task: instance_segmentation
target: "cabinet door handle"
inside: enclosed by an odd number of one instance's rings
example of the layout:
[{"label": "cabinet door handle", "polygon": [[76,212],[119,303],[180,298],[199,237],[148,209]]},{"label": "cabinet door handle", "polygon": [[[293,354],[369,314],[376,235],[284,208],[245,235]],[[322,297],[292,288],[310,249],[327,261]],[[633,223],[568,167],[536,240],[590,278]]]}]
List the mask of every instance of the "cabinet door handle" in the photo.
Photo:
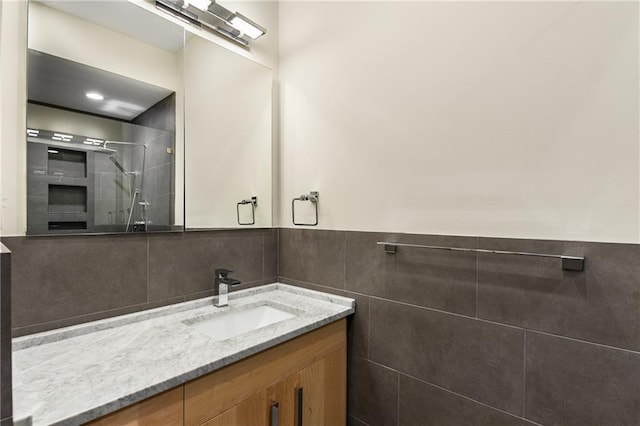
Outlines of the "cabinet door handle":
[{"label": "cabinet door handle", "polygon": [[303,426],[303,389],[304,388],[300,387],[296,389],[296,426]]},{"label": "cabinet door handle", "polygon": [[279,403],[274,401],[271,407],[271,422],[270,426],[279,426]]}]

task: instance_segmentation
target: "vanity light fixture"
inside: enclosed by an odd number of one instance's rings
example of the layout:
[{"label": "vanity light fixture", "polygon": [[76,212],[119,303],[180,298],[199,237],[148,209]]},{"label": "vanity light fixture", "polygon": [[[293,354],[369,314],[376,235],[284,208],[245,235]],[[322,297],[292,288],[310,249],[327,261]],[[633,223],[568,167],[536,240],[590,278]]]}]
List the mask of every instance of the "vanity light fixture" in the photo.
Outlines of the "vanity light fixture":
[{"label": "vanity light fixture", "polygon": [[102,94],[95,92],[88,92],[84,95],[88,98],[94,100],[104,100],[104,96]]},{"label": "vanity light fixture", "polygon": [[212,31],[246,47],[249,45],[249,39],[256,39],[265,34],[267,30],[241,14],[232,12],[214,1],[208,0],[155,0],[156,7],[163,11],[168,12],[180,19],[195,25],[200,28],[204,28]]},{"label": "vanity light fixture", "polygon": [[211,0],[184,0],[184,6],[185,8],[191,5],[204,12],[206,12],[211,3]]},{"label": "vanity light fixture", "polygon": [[266,30],[262,27],[257,24],[244,16],[236,12],[234,16],[231,19],[229,23],[235,28],[252,39],[256,39],[265,34]]}]

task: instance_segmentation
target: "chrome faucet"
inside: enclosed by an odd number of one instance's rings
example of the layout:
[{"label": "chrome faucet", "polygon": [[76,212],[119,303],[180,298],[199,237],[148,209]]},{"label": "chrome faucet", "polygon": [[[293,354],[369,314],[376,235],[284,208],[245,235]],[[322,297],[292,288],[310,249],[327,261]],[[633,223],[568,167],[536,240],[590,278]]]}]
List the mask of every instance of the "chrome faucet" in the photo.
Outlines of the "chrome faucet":
[{"label": "chrome faucet", "polygon": [[230,270],[221,268],[215,270],[215,290],[218,295],[217,300],[213,305],[217,307],[221,307],[228,306],[228,299],[229,287],[240,284],[241,281],[231,278],[228,275],[234,272]]}]

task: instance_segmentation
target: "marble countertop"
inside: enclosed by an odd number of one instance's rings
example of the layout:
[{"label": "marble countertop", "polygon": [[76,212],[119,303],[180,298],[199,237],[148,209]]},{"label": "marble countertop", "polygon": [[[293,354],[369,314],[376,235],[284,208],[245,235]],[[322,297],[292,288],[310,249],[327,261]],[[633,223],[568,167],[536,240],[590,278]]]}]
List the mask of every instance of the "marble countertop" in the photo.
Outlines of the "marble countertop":
[{"label": "marble countertop", "polygon": [[[33,426],[50,425],[76,425],[89,421],[144,399],[312,330],[345,317],[355,312],[355,300],[282,284],[276,283],[231,293],[229,297],[229,307],[215,308],[212,297],[13,339],[13,386],[14,418],[32,417]],[[241,310],[265,304],[296,313],[296,317],[222,341],[216,341],[184,322],[199,317],[207,318],[232,310]]]}]

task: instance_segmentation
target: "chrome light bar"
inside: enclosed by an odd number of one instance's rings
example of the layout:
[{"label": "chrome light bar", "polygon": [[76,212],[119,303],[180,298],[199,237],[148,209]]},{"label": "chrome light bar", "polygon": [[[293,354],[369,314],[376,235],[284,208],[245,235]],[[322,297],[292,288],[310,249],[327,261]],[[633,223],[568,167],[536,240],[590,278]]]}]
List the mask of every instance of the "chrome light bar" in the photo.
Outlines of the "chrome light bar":
[{"label": "chrome light bar", "polygon": [[205,28],[225,37],[245,47],[249,45],[250,39],[255,39],[265,34],[267,30],[239,13],[235,13],[225,8],[214,1],[208,0],[156,0],[155,3],[158,8],[173,15],[186,22],[195,25],[200,28]]}]

